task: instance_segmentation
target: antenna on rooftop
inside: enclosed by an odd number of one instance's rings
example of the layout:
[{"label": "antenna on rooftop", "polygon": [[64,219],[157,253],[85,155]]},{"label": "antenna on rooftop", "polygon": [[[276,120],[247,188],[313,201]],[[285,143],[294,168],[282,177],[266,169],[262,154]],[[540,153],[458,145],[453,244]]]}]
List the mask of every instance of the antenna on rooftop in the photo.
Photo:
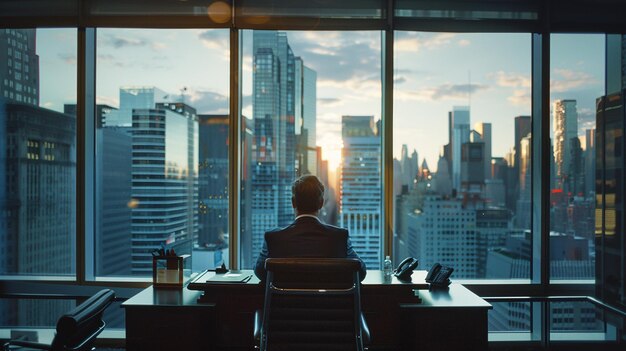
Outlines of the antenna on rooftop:
[{"label": "antenna on rooftop", "polygon": [[471,70],[468,70],[468,107],[470,110],[471,112],[471,94],[472,90],[471,85]]},{"label": "antenna on rooftop", "polygon": [[181,103],[184,103],[185,101],[185,92],[187,91],[187,87],[183,87],[180,89],[181,93]]}]

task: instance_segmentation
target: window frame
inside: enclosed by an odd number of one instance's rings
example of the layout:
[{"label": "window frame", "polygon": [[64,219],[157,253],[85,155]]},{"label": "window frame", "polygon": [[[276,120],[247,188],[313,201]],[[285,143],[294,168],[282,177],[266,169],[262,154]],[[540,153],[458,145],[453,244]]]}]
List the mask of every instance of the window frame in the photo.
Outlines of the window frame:
[{"label": "window frame", "polygon": [[[230,20],[224,23],[215,23],[204,16],[182,15],[151,15],[105,16],[91,13],[92,0],[76,0],[76,10],[47,17],[40,14],[45,7],[43,0],[37,12],[27,5],[0,5],[1,13],[9,15],[0,15],[4,28],[76,28],[78,32],[77,101],[76,278],[69,281],[60,277],[36,277],[32,279],[16,276],[0,277],[0,286],[8,292],[46,292],[51,284],[72,292],[95,286],[127,288],[126,295],[149,285],[149,280],[135,279],[131,282],[115,279],[93,277],[93,260],[86,252],[93,252],[93,233],[95,229],[95,162],[95,34],[98,28],[194,28],[199,29],[230,28],[230,62],[229,137],[232,142],[229,149],[229,176],[233,181],[229,187],[230,267],[237,268],[239,260],[239,198],[241,102],[241,29],[307,30],[382,30],[382,72],[383,176],[383,255],[390,255],[393,245],[393,146],[393,81],[394,59],[393,47],[395,30],[474,32],[478,33],[515,32],[529,33],[532,37],[532,122],[533,140],[533,170],[532,207],[533,253],[531,280],[520,284],[509,281],[468,281],[464,282],[472,291],[484,296],[592,295],[596,282],[549,282],[549,172],[542,172],[550,167],[548,155],[550,149],[549,130],[550,34],[557,33],[595,32],[603,34],[626,33],[626,24],[615,18],[615,7],[596,9],[584,22],[578,19],[594,2],[581,1],[562,12],[558,2],[543,4],[534,0],[518,0],[509,2],[528,5],[537,11],[537,18],[526,21],[503,21],[494,19],[477,21],[466,18],[413,18],[401,17],[396,14],[396,2],[392,0],[381,0],[381,18],[343,18],[285,17],[273,16],[265,23],[254,23],[238,16],[238,1],[234,0]],[[441,6],[453,6],[459,2],[451,1]]]}]

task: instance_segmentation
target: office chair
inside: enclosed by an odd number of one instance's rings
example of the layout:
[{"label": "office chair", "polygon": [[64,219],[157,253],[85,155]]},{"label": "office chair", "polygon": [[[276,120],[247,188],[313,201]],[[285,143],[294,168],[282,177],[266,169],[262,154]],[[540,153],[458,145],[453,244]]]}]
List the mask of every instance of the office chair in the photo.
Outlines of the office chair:
[{"label": "office chair", "polygon": [[256,310],[255,319],[255,340],[260,351],[272,350],[353,350],[362,351],[370,338],[369,331],[361,311],[360,296],[359,261],[354,259],[290,258],[268,258],[265,264],[267,272],[264,307],[262,313]]},{"label": "office chair", "polygon": [[102,319],[103,312],[111,303],[114,299],[115,295],[113,291],[109,289],[104,289],[92,296],[69,312],[61,316],[57,322],[56,333],[50,345],[40,343],[16,340],[12,340],[4,344],[4,351],[15,350],[14,346],[25,347],[23,348],[56,351],[80,351],[93,350],[92,345],[96,338],[104,329],[106,324]]}]

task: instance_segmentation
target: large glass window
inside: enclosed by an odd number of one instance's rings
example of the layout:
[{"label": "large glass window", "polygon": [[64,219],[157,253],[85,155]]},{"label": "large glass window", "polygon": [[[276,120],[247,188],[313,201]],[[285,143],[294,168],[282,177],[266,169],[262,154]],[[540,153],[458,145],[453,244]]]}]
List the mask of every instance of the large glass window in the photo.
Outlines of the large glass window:
[{"label": "large glass window", "polygon": [[605,77],[605,35],[576,35],[551,35],[550,100],[551,165],[550,172],[550,279],[555,280],[573,280],[595,279],[594,221],[595,215],[596,115],[596,100],[604,95]]},{"label": "large glass window", "polygon": [[393,163],[394,167],[394,260],[396,264],[407,256],[416,256],[426,270],[437,261],[455,268],[455,277],[473,279],[530,279],[531,177],[531,102],[531,37],[527,34],[469,34],[396,32],[394,47],[395,68],[394,77]]},{"label": "large glass window", "polygon": [[326,223],[347,228],[354,248],[370,269],[379,269],[381,259],[382,243],[381,94],[381,32],[310,32],[244,31],[242,35],[242,127],[240,221],[240,266],[251,269],[263,244],[265,231],[290,224],[294,218],[291,200],[291,184],[296,177],[306,174],[316,174],[326,186],[326,201],[320,217]]},{"label": "large glass window", "polygon": [[152,252],[161,248],[172,249],[179,255],[190,254],[192,271],[207,269],[228,261],[228,131],[229,43],[227,30],[172,30],[98,29],[97,37],[96,160],[95,164],[96,186],[95,276],[152,276]]},{"label": "large glass window", "polygon": [[64,104],[76,102],[76,75],[77,35],[75,29],[0,29],[0,239],[0,275],[57,276],[71,276],[75,275],[76,227],[75,185],[76,181],[76,119],[74,115],[64,113]]}]

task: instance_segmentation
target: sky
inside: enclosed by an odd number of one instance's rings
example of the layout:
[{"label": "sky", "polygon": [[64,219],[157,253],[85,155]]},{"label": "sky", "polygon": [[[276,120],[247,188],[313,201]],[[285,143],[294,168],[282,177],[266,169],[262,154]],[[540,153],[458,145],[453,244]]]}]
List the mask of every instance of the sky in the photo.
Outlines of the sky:
[{"label": "sky", "polygon": [[[475,34],[408,32],[397,31],[395,35],[394,64],[394,86],[393,155],[399,159],[403,143],[427,162],[434,171],[441,148],[448,140],[448,112],[455,106],[471,106],[471,126],[478,122],[492,123],[492,156],[503,156],[513,145],[513,117],[530,114],[531,34]],[[117,107],[119,103],[119,87],[124,86],[155,86],[173,95],[178,95],[201,113],[228,114],[229,76],[229,50],[228,29],[97,29],[96,101]],[[302,57],[304,64],[317,72],[317,141],[332,169],[340,163],[341,115],[369,115],[381,119],[381,31],[311,32],[289,31],[288,39],[295,56]],[[573,34],[551,36],[551,99],[577,99],[580,135],[595,124],[595,99],[604,93],[604,35]],[[40,57],[41,106],[61,111],[64,103],[76,103],[76,29],[37,29],[37,51]],[[242,31],[242,114],[252,117],[252,31]]]}]

